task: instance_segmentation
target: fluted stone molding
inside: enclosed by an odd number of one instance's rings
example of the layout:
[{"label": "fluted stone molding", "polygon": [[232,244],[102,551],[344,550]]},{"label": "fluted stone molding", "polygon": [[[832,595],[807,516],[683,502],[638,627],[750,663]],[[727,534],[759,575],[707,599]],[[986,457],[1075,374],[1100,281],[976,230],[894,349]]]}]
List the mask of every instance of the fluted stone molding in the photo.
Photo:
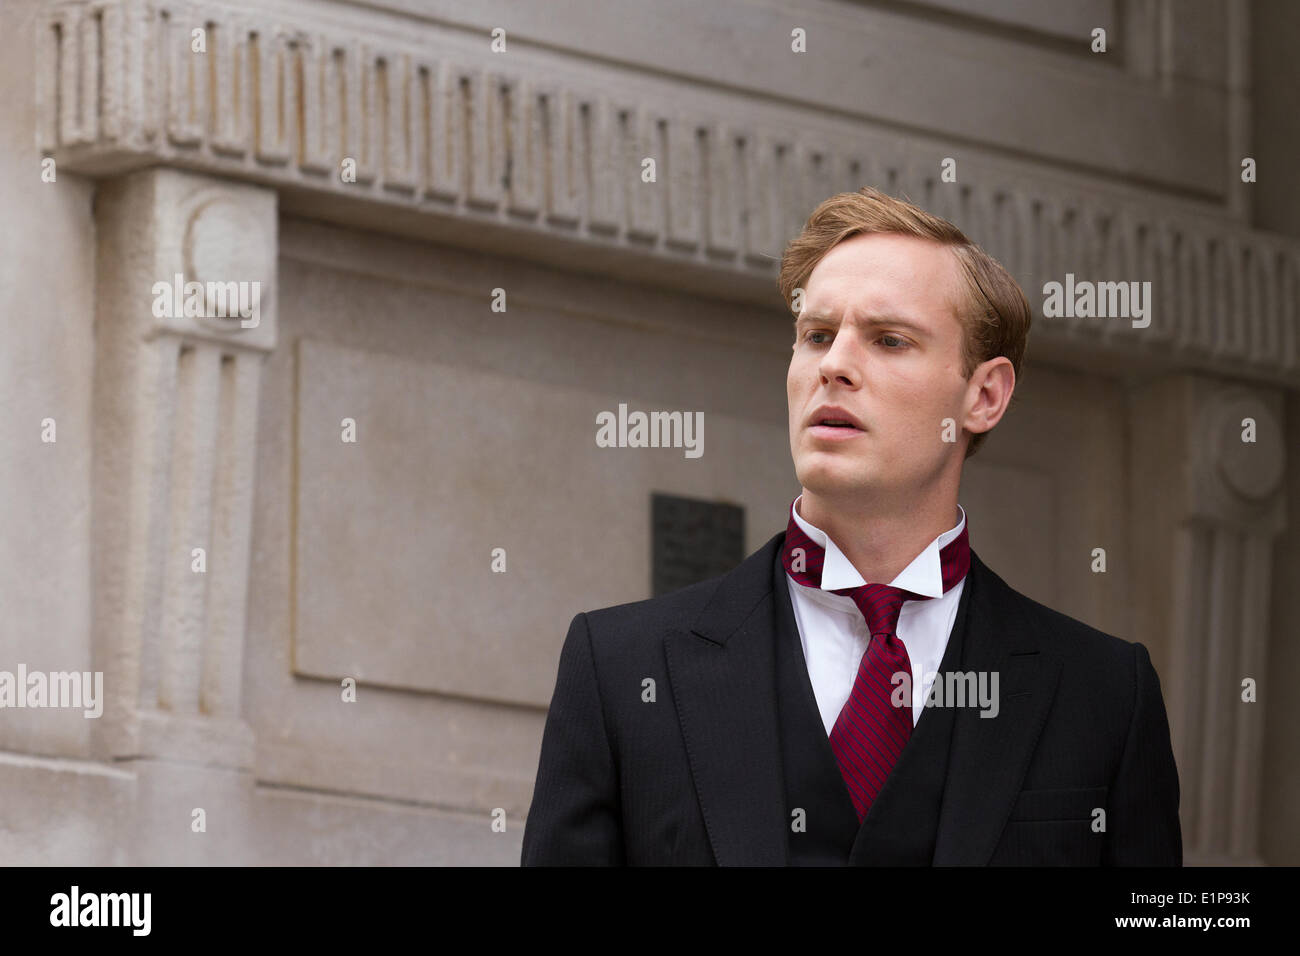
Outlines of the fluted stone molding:
[{"label": "fluted stone molding", "polygon": [[[292,197],[311,196],[311,211],[372,229],[410,229],[454,242],[477,232],[494,236],[496,249],[543,257],[563,248],[573,261],[618,263],[632,274],[728,296],[770,297],[781,249],[819,200],[868,183],[908,197],[953,220],[1009,267],[1037,306],[1042,285],[1071,273],[1098,281],[1152,281],[1155,306],[1151,326],[1087,318],[1052,319],[1036,336],[1149,357],[1173,368],[1212,368],[1230,362],[1242,378],[1293,386],[1300,378],[1300,243],[1240,226],[1201,206],[1045,169],[1035,172],[973,147],[963,151],[959,183],[940,182],[940,147],[837,115],[723,91],[702,96],[688,86],[585,60],[566,72],[543,69],[527,57],[500,56],[427,22],[376,9],[360,36],[320,12],[293,5],[267,14],[222,2],[195,5],[137,0],[82,0],[53,6],[38,24],[40,148],[74,171],[96,176],[162,163],[270,185]],[[641,182],[642,159],[656,159],[657,182]],[[203,28],[207,52],[191,53],[191,30]],[[343,160],[355,160],[356,182],[340,176]]]},{"label": "fluted stone molding", "polygon": [[[1266,673],[1273,544],[1288,524],[1282,480],[1285,468],[1282,394],[1198,376],[1175,376],[1141,390],[1133,404],[1134,451],[1133,484],[1134,530],[1140,541],[1134,565],[1140,586],[1154,589],[1156,600],[1139,603],[1153,609],[1136,623],[1145,640],[1167,641],[1162,682],[1180,775],[1185,861],[1202,865],[1256,865],[1262,862],[1259,843],[1260,795],[1265,694],[1285,692]],[[1256,684],[1256,703],[1243,701],[1243,680]],[[1247,421],[1255,423],[1255,442],[1242,441]]]},{"label": "fluted stone molding", "polygon": [[[1177,545],[1185,592],[1175,604],[1184,614],[1180,627],[1189,645],[1178,660],[1189,670],[1180,686],[1186,697],[1183,776],[1187,786],[1188,853],[1197,862],[1234,865],[1259,863],[1258,829],[1263,719],[1261,704],[1242,702],[1242,680],[1254,680],[1258,694],[1277,692],[1264,671],[1269,620],[1272,542],[1286,529],[1286,509],[1281,487],[1285,464],[1280,405],[1241,387],[1213,391],[1200,397],[1207,436],[1192,464],[1192,508]],[[1260,439],[1252,446],[1241,441],[1244,420],[1254,420]]]},{"label": "fluted stone molding", "polygon": [[[220,808],[225,819],[249,811],[255,738],[241,707],[260,367],[276,343],[277,208],[275,191],[162,168],[133,172],[104,182],[96,200],[97,241],[94,532],[94,655],[105,676],[106,707],[97,743],[100,756],[140,770],[138,862],[198,862],[241,858],[232,840],[187,842],[189,807]],[[159,298],[177,277],[203,285],[187,315],[180,301],[170,307]],[[220,296],[238,289],[223,283],[247,283],[249,315],[244,319]],[[202,549],[206,568],[197,570],[195,549]],[[170,819],[170,830],[156,824],[159,813]]]}]

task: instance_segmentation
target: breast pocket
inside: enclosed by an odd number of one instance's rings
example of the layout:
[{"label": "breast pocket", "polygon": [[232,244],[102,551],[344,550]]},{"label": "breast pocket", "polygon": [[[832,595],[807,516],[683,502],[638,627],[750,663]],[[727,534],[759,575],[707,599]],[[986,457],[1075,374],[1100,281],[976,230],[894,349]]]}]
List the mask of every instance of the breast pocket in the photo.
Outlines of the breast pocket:
[{"label": "breast pocket", "polygon": [[1046,789],[1021,791],[991,860],[990,865],[1043,866],[1095,866],[1099,864],[1105,833],[1093,829],[1094,812],[1105,807],[1107,787],[1089,788]]}]

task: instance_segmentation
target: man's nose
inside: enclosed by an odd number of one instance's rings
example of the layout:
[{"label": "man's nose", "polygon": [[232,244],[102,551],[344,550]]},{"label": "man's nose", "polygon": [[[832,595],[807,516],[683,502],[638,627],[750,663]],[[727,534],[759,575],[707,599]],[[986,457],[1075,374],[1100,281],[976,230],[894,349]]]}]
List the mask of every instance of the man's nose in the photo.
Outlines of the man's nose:
[{"label": "man's nose", "polygon": [[836,381],[843,385],[856,386],[861,378],[861,356],[856,345],[849,336],[838,334],[824,355],[818,368],[824,381]]}]

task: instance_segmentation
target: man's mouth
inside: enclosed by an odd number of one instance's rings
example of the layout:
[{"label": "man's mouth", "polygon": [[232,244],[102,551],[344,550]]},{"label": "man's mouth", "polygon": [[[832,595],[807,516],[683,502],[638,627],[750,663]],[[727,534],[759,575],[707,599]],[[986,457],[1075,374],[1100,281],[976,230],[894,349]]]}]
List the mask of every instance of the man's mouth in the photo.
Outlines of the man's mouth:
[{"label": "man's mouth", "polygon": [[845,419],[827,416],[815,419],[808,428],[808,432],[813,438],[823,442],[834,442],[850,440],[866,434],[865,430]]},{"label": "man's mouth", "polygon": [[829,403],[825,403],[813,409],[808,418],[808,426],[818,432],[833,434],[837,431],[850,432],[859,432],[866,431],[855,415],[847,408]]}]

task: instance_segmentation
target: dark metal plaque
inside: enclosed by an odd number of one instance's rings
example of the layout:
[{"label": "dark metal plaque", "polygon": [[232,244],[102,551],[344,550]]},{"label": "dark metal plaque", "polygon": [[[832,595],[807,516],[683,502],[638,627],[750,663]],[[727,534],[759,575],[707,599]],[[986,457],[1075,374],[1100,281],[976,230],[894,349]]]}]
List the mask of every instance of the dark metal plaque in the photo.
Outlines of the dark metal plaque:
[{"label": "dark metal plaque", "polygon": [[652,594],[658,596],[725,573],[737,566],[744,558],[744,509],[739,506],[652,492]]}]

